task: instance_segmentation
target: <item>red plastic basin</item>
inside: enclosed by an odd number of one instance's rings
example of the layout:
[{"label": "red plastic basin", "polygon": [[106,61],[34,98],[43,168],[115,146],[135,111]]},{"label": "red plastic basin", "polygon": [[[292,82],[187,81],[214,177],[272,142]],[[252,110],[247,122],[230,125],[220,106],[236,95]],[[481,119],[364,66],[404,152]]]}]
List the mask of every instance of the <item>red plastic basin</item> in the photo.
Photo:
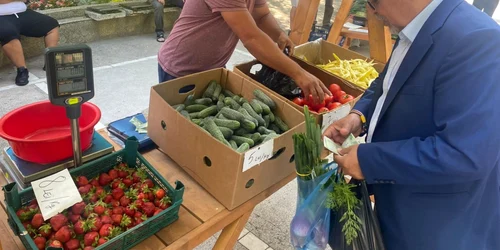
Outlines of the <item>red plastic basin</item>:
[{"label": "red plastic basin", "polygon": [[[73,157],[72,140],[70,126],[70,121],[67,117],[65,108],[60,106],[56,106],[47,101],[41,101],[21,107],[10,112],[0,119],[0,137],[7,140],[13,151],[16,156],[24,160],[41,164],[47,164]],[[94,127],[101,118],[101,110],[95,105],[87,102],[82,105],[81,116],[79,119],[80,135],[82,152],[91,146]]]}]

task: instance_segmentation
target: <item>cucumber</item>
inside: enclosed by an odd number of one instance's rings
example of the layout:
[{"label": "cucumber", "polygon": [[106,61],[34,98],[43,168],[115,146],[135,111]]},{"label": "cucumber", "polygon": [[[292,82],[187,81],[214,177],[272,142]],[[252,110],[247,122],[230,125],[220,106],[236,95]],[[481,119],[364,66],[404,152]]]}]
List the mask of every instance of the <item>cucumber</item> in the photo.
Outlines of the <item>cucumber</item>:
[{"label": "cucumber", "polygon": [[221,114],[219,114],[217,118],[227,120],[231,120],[229,119],[228,119]]},{"label": "cucumber", "polygon": [[280,117],[276,116],[275,119],[275,124],[278,126],[281,131],[285,132],[289,130],[289,128],[286,124]]},{"label": "cucumber", "polygon": [[188,114],[191,119],[195,119],[198,118],[199,112],[193,112]]},{"label": "cucumber", "polygon": [[271,112],[271,110],[269,106],[257,99],[252,99],[261,106],[262,110],[262,114],[270,114]]},{"label": "cucumber", "polygon": [[172,106],[175,110],[179,112],[183,110],[185,107],[185,105],[183,104],[179,104]]},{"label": "cucumber", "polygon": [[243,97],[241,97],[238,103],[241,105],[245,104],[243,103],[248,103],[248,101]]},{"label": "cucumber", "polygon": [[246,151],[250,148],[250,145],[249,144],[245,142],[246,143],[242,143],[236,150],[237,152],[242,153]]},{"label": "cucumber", "polygon": [[199,98],[201,99],[197,99],[193,102],[196,104],[200,104],[203,105],[208,106],[212,104],[212,99],[208,98]]},{"label": "cucumber", "polygon": [[248,143],[250,147],[253,147],[255,143],[254,142],[253,140],[242,136],[236,136],[234,135],[230,138],[233,140],[237,143],[238,146],[241,146],[241,144],[246,143]]},{"label": "cucumber", "polygon": [[255,119],[257,120],[259,126],[265,126],[265,120],[258,114],[257,114],[249,103],[243,103],[242,107]]},{"label": "cucumber", "polygon": [[219,100],[220,102],[224,103],[225,96],[222,94],[220,94],[218,98],[218,102]]},{"label": "cucumber", "polygon": [[204,118],[215,115],[217,112],[217,106],[215,105],[213,105],[199,112],[198,117],[199,118]]},{"label": "cucumber", "polygon": [[234,95],[232,98],[239,103],[240,103],[240,101],[241,97],[238,95]]},{"label": "cucumber", "polygon": [[202,123],[202,119],[192,119],[192,122],[199,126],[202,126],[203,122]]},{"label": "cucumber", "polygon": [[267,141],[278,137],[279,135],[275,133],[270,133],[272,134],[269,134],[262,138],[264,140],[261,142],[265,142]]},{"label": "cucumber", "polygon": [[230,128],[222,127],[218,126],[219,129],[222,133],[224,137],[224,138],[229,139],[230,139],[233,134],[233,130],[229,129]]},{"label": "cucumber", "polygon": [[217,111],[220,112],[225,105],[224,104],[222,101],[218,101],[217,104]]},{"label": "cucumber", "polygon": [[257,130],[260,134],[268,134],[275,133],[275,131],[271,130],[268,129],[262,126],[259,126]]},{"label": "cucumber", "polygon": [[191,117],[190,113],[185,110],[181,110],[180,113],[182,115],[188,119],[189,120],[191,120],[192,117]]},{"label": "cucumber", "polygon": [[232,98],[228,97],[225,97],[224,101],[225,105],[230,107],[235,110],[237,110],[241,107],[239,103]]},{"label": "cucumber", "polygon": [[235,141],[234,140],[230,140],[229,142],[232,148],[236,150],[238,147]]},{"label": "cucumber", "polygon": [[242,122],[247,117],[241,113],[228,107],[225,107],[220,111],[222,115],[228,119],[233,120],[239,121]]},{"label": "cucumber", "polygon": [[232,98],[235,94],[230,91],[231,90],[224,89],[223,92],[224,96],[229,97],[231,97]]},{"label": "cucumber", "polygon": [[268,114],[270,118],[270,122],[275,122],[275,117],[277,116],[273,115],[275,114],[271,112],[271,113]]},{"label": "cucumber", "polygon": [[251,132],[243,128],[240,128],[234,131],[234,135],[240,136],[244,136],[246,134],[250,134]]},{"label": "cucumber", "polygon": [[206,98],[211,98],[213,95],[215,91],[217,84],[217,83],[215,80],[211,80],[209,83],[207,88],[203,94],[203,97]]},{"label": "cucumber", "polygon": [[248,119],[244,119],[241,124],[241,127],[247,130],[248,131],[254,131],[256,128],[256,124],[252,121]]},{"label": "cucumber", "polygon": [[217,83],[215,89],[213,93],[212,98],[213,101],[217,101],[222,90],[222,86],[221,85]]},{"label": "cucumber", "polygon": [[[206,118],[203,120],[204,126],[204,128],[215,138],[223,143],[228,140],[226,140],[223,134],[219,128],[214,122],[212,119]],[[229,145],[229,142],[228,143]]]},{"label": "cucumber", "polygon": [[190,105],[185,108],[185,110],[186,110],[190,113],[195,112],[199,112],[207,108],[208,108],[208,106],[200,104],[192,104],[194,105]]},{"label": "cucumber", "polygon": [[184,105],[187,106],[194,104],[194,100],[195,100],[194,94],[191,94],[187,96],[184,102]]},{"label": "cucumber", "polygon": [[244,115],[245,115],[246,119],[247,119],[251,121],[257,126],[258,126],[258,122],[257,119],[253,118],[244,108],[240,108],[238,111]]},{"label": "cucumber", "polygon": [[263,118],[265,122],[265,127],[268,128],[271,122],[270,119],[269,115],[264,116]]},{"label": "cucumber", "polygon": [[239,128],[240,128],[240,122],[235,120],[221,119],[216,119],[218,118],[214,119],[215,124],[220,127],[225,127],[230,129],[235,130]]},{"label": "cucumber", "polygon": [[261,114],[263,111],[261,106],[254,98],[250,103],[250,104],[255,112],[258,114]]},{"label": "cucumber", "polygon": [[243,137],[248,138],[253,140],[255,144],[259,143],[260,142],[262,137],[261,134],[256,132],[257,133],[249,134],[244,134]]},{"label": "cucumber", "polygon": [[268,127],[276,133],[279,134],[281,134],[281,131],[279,127],[274,123],[273,123]]},{"label": "cucumber", "polygon": [[271,110],[275,110],[276,109],[276,105],[274,101],[262,91],[258,89],[255,89],[253,92],[253,93],[257,99],[258,99],[267,105]]}]

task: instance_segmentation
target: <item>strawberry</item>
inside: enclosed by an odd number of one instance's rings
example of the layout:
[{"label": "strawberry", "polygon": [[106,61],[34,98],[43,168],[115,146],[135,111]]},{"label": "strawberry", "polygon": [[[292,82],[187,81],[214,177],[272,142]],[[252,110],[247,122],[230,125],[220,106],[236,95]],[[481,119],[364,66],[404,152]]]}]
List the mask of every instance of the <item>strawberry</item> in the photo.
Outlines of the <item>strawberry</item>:
[{"label": "strawberry", "polygon": [[42,225],[39,229],[39,233],[42,237],[49,238],[52,233],[52,229],[50,225],[51,224],[46,224]]},{"label": "strawberry", "polygon": [[90,184],[94,187],[99,187],[100,185],[98,179],[98,177],[95,178],[90,181]]},{"label": "strawberry", "polygon": [[106,173],[101,173],[98,180],[100,185],[102,186],[106,186],[112,182],[114,180]]},{"label": "strawberry", "polygon": [[139,200],[143,201],[148,199],[148,195],[142,192],[138,194],[137,199],[138,200]]},{"label": "strawberry", "polygon": [[155,202],[155,206],[159,207],[160,209],[164,210],[171,206],[171,201],[169,197],[167,196],[165,197],[160,200],[159,201],[159,202],[157,206]]},{"label": "strawberry", "polygon": [[123,189],[120,188],[116,188],[112,190],[112,195],[115,200],[119,200],[124,194],[124,193]]},{"label": "strawberry", "polygon": [[112,180],[114,180],[118,178],[119,177],[118,172],[116,169],[111,169],[108,173],[108,174]]},{"label": "strawberry", "polygon": [[90,216],[87,220],[86,222],[90,230],[88,231],[97,232],[98,232],[102,226],[103,225],[101,219],[97,216]]},{"label": "strawberry", "polygon": [[82,220],[80,220],[76,222],[73,227],[75,234],[79,235],[83,235],[86,231],[87,227],[86,223]]},{"label": "strawberry", "polygon": [[112,214],[118,214],[123,215],[124,211],[123,207],[119,206],[114,208],[113,207]]},{"label": "strawberry", "polygon": [[104,199],[104,198],[107,194],[104,188],[102,187],[96,187],[95,193],[99,198],[100,199]]},{"label": "strawberry", "polygon": [[26,221],[26,218],[24,218],[27,211],[26,210],[23,206],[22,208],[18,209],[16,212],[17,217],[23,222]]},{"label": "strawberry", "polygon": [[128,175],[127,171],[126,171],[123,169],[119,169],[118,172],[119,177],[122,178],[126,178]]},{"label": "strawberry", "polygon": [[141,182],[147,178],[146,173],[142,170],[139,170],[135,171],[132,175],[134,184],[135,183]]},{"label": "strawberry", "polygon": [[96,203],[99,199],[99,197],[95,194],[94,194],[89,198],[89,202],[92,203]]},{"label": "strawberry", "polygon": [[109,236],[112,229],[113,229],[113,225],[111,224],[104,224],[99,231],[99,234],[101,238],[103,237],[107,237]]},{"label": "strawberry", "polygon": [[61,243],[65,243],[69,241],[71,238],[71,232],[68,226],[62,226],[55,234],[55,239],[61,242]]},{"label": "strawberry", "polygon": [[150,179],[145,179],[143,183],[146,184],[149,188],[153,188],[154,186],[154,184],[152,180]]},{"label": "strawberry", "polygon": [[120,204],[119,200],[115,200],[113,199],[110,203],[113,208],[120,206]]},{"label": "strawberry", "polygon": [[72,215],[68,215],[69,220],[71,223],[75,223],[79,220],[81,219],[81,215],[75,214],[70,214]]},{"label": "strawberry", "polygon": [[44,222],[44,221],[43,217],[41,213],[38,213],[34,215],[31,221],[31,224],[34,229],[37,229],[41,227]]},{"label": "strawberry", "polygon": [[52,240],[50,241],[48,246],[50,247],[57,248],[63,248],[62,243],[60,241],[53,239],[55,240]]},{"label": "strawberry", "polygon": [[156,198],[158,199],[162,199],[165,195],[165,190],[161,189],[162,188],[157,188],[154,192]]},{"label": "strawberry", "polygon": [[137,208],[134,203],[131,204],[124,208],[125,215],[126,214],[131,217],[133,217],[134,216],[136,211],[137,211]]},{"label": "strawberry", "polygon": [[38,211],[37,209],[24,208],[26,209],[21,209],[16,212],[16,213],[21,221],[23,222],[27,222],[25,221],[31,222],[32,219],[35,214],[39,212]]},{"label": "strawberry", "polygon": [[82,217],[83,216],[84,218],[88,218],[89,216],[93,211],[94,206],[91,204],[87,204],[85,207]]},{"label": "strawberry", "polygon": [[113,221],[113,225],[120,226],[121,222],[123,218],[123,215],[121,214],[115,214],[111,215],[111,217]]},{"label": "strawberry", "polygon": [[96,203],[93,210],[96,214],[100,215],[104,214],[105,210],[107,206],[104,202],[100,201]]},{"label": "strawberry", "polygon": [[65,243],[65,250],[76,250],[80,248],[80,243],[78,239],[73,239],[69,240],[69,241]]},{"label": "strawberry", "polygon": [[81,187],[86,185],[90,183],[89,182],[88,179],[84,176],[78,176],[77,178],[76,176],[76,181],[75,181],[78,187]]},{"label": "strawberry", "polygon": [[101,218],[101,222],[104,224],[113,224],[113,221],[111,217],[107,215],[103,215]]},{"label": "strawberry", "polygon": [[109,204],[112,202],[113,198],[114,197],[110,194],[106,194],[106,195],[103,200],[104,203]]},{"label": "strawberry", "polygon": [[144,203],[144,202],[143,200],[139,200],[139,199],[135,201],[134,204],[136,207],[137,208],[139,209],[142,208],[142,207]]},{"label": "strawberry", "polygon": [[46,245],[46,239],[44,237],[40,236],[39,236],[35,238],[34,239],[35,244],[39,250],[44,250]]},{"label": "strawberry", "polygon": [[99,238],[99,234],[96,232],[88,232],[84,237],[84,245],[87,246],[96,246],[98,242]]},{"label": "strawberry", "polygon": [[142,211],[149,217],[153,216],[155,211],[155,207],[153,203],[151,202],[145,202],[142,207]]},{"label": "strawberry", "polygon": [[122,180],[123,184],[126,184],[124,185],[128,188],[134,183],[132,178],[131,177],[127,177]]},{"label": "strawberry", "polygon": [[153,216],[157,215],[158,214],[163,211],[162,209],[158,208],[156,208],[154,213]]},{"label": "strawberry", "polygon": [[121,183],[122,185],[122,183],[121,179],[117,179],[115,178],[110,185],[111,189],[113,189],[118,188]]},{"label": "strawberry", "polygon": [[77,203],[72,206],[71,210],[74,215],[81,215],[84,211],[86,205],[84,201]]},{"label": "strawberry", "polygon": [[106,243],[107,241],[108,240],[104,238],[100,238],[98,241],[98,246],[100,246]]},{"label": "strawberry", "polygon": [[50,223],[54,231],[59,231],[63,226],[67,225],[68,221],[68,217],[67,219],[63,214],[58,214],[50,218]]},{"label": "strawberry", "polygon": [[124,207],[128,206],[130,203],[130,199],[126,196],[122,196],[120,199],[120,205]]},{"label": "strawberry", "polygon": [[127,215],[123,215],[122,219],[120,223],[120,226],[123,227],[129,228],[132,224],[132,219]]},{"label": "strawberry", "polygon": [[92,187],[92,185],[88,184],[83,186],[82,186],[78,188],[78,190],[81,195],[85,195],[89,193]]},{"label": "strawberry", "polygon": [[135,217],[135,222],[137,225],[147,220],[148,219],[146,215],[144,214],[139,217]]},{"label": "strawberry", "polygon": [[154,201],[155,197],[155,196],[153,192],[149,192],[148,194],[147,192],[148,197],[148,201]]}]

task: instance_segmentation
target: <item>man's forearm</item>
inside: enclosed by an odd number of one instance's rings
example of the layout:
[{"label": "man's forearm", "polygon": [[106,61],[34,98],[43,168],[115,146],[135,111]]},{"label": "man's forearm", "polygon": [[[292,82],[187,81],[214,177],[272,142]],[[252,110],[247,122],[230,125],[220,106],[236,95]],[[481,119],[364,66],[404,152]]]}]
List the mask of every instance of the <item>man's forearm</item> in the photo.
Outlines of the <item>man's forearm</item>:
[{"label": "man's forearm", "polygon": [[278,23],[274,17],[271,13],[269,13],[262,17],[258,20],[256,20],[257,26],[265,33],[275,42],[277,42],[280,35],[283,32]]}]

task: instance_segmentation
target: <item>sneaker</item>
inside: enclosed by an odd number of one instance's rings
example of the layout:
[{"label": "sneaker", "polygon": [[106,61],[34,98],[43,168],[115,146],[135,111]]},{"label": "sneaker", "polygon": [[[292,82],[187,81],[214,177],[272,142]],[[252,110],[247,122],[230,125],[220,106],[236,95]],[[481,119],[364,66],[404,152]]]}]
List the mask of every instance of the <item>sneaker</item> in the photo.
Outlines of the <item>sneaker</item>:
[{"label": "sneaker", "polygon": [[29,71],[25,67],[21,67],[17,69],[17,74],[15,82],[16,85],[20,86],[24,86],[28,84],[29,82],[28,77],[29,79]]}]

